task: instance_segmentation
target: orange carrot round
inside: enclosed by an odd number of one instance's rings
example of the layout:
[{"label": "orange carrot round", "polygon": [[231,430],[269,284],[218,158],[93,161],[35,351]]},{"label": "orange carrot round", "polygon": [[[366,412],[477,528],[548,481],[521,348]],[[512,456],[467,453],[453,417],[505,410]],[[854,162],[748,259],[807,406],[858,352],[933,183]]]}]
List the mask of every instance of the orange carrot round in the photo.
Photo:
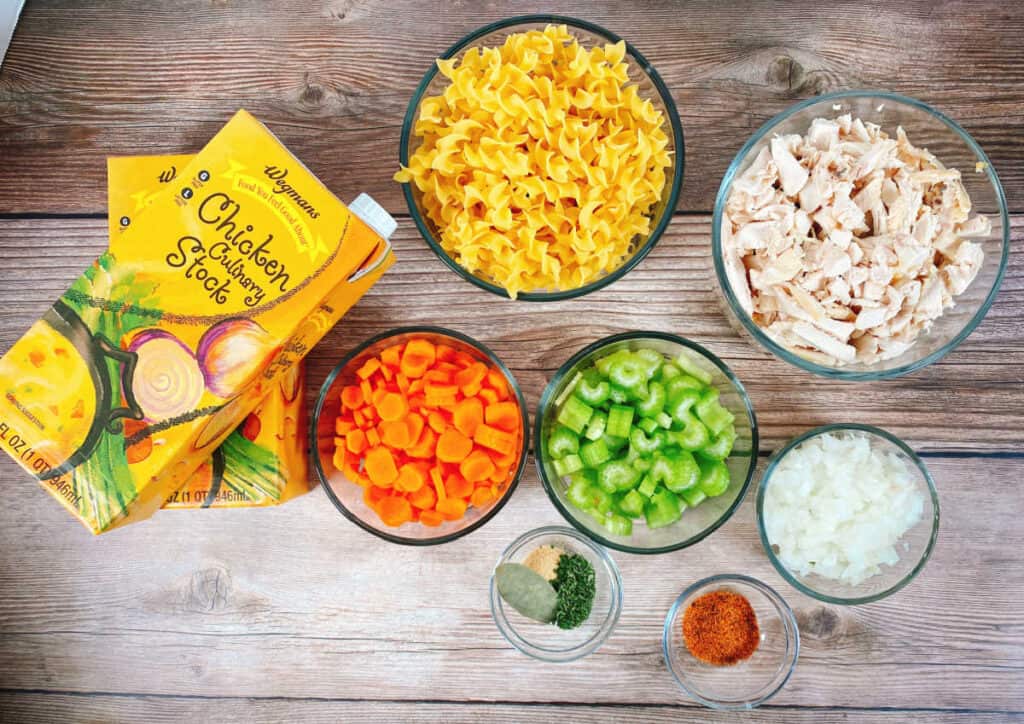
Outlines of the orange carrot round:
[{"label": "orange carrot round", "polygon": [[445,430],[438,438],[436,452],[437,458],[443,462],[459,462],[465,458],[470,452],[473,446],[473,441],[453,427]]}]

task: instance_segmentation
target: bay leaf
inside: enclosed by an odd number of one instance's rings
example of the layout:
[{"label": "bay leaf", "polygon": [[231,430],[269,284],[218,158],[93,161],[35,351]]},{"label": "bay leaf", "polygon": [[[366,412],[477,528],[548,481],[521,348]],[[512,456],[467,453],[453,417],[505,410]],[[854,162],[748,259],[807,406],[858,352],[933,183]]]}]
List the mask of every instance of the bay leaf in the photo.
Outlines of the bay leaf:
[{"label": "bay leaf", "polygon": [[522,615],[541,622],[548,623],[554,619],[557,606],[557,595],[554,588],[545,578],[526,566],[518,563],[506,563],[498,566],[495,571],[495,582],[499,593],[506,602]]}]

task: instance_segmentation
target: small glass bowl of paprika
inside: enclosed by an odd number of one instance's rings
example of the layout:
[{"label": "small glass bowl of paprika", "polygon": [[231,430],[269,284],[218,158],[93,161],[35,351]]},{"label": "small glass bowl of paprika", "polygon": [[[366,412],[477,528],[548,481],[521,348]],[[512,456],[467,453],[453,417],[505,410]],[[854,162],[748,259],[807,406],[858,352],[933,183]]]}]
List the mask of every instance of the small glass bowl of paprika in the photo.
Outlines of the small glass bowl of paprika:
[{"label": "small glass bowl of paprika", "polygon": [[799,653],[799,634],[796,619],[789,605],[769,586],[751,577],[735,574],[722,574],[700,580],[682,592],[666,616],[663,637],[663,650],[666,664],[679,685],[690,697],[709,708],[727,710],[753,709],[775,695],[786,683],[794,670]]},{"label": "small glass bowl of paprika", "polygon": [[438,327],[421,326],[394,329],[368,339],[347,355],[325,379],[314,409],[310,435],[312,465],[328,497],[343,515],[364,529],[390,542],[411,545],[431,545],[449,542],[478,529],[500,511],[516,487],[527,459],[528,423],[525,400],[513,375],[488,348],[464,334]]}]

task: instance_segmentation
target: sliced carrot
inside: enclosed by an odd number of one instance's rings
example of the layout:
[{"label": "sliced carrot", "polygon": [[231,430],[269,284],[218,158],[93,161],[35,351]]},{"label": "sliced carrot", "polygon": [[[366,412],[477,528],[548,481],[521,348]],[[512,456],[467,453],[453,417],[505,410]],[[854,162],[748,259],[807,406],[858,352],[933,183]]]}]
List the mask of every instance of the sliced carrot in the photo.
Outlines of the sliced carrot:
[{"label": "sliced carrot", "polygon": [[400,366],[401,354],[403,349],[403,345],[393,345],[381,351],[379,357],[382,363],[387,366],[396,369]]},{"label": "sliced carrot", "polygon": [[443,470],[438,466],[434,466],[430,471],[430,478],[439,502],[447,499],[446,489],[444,485]]},{"label": "sliced carrot", "polygon": [[454,377],[454,383],[461,388],[465,388],[469,386],[476,386],[478,392],[480,385],[487,375],[488,371],[487,366],[479,362],[475,362],[458,373]]},{"label": "sliced carrot", "polygon": [[377,446],[367,450],[365,461],[365,468],[368,476],[375,485],[387,487],[392,484],[398,476],[398,471],[391,451],[385,447]]},{"label": "sliced carrot", "polygon": [[485,423],[507,432],[514,432],[520,427],[520,411],[517,403],[505,401],[492,404],[487,406],[485,412]]},{"label": "sliced carrot", "polygon": [[364,488],[363,496],[363,500],[366,505],[375,511],[378,511],[378,507],[381,500],[388,495],[386,490],[371,485],[371,486]]},{"label": "sliced carrot", "polygon": [[424,401],[424,406],[431,408],[445,408],[443,409],[453,408],[457,402],[457,397],[454,395],[448,395],[446,396],[427,396]]},{"label": "sliced carrot", "polygon": [[361,390],[364,402],[368,404],[372,400],[373,389],[372,384],[367,380],[362,380],[359,384],[359,389]]},{"label": "sliced carrot", "polygon": [[361,388],[356,385],[349,385],[342,388],[341,399],[343,406],[349,409],[354,409],[360,407],[364,402],[363,394]]},{"label": "sliced carrot", "polygon": [[453,378],[452,374],[435,368],[430,370],[424,374],[423,379],[429,382],[438,382],[444,384],[449,384],[452,382]]},{"label": "sliced carrot", "polygon": [[393,527],[398,527],[412,519],[412,510],[411,505],[405,497],[393,495],[385,497],[381,500],[378,506],[378,512],[381,519],[386,525]]},{"label": "sliced carrot", "polygon": [[504,467],[508,468],[516,464],[519,458],[519,445],[520,437],[516,435],[516,443],[513,447],[512,451],[508,453],[500,453],[496,451],[489,451],[490,456],[497,467]]},{"label": "sliced carrot", "polygon": [[443,344],[438,344],[436,347],[436,359],[438,362],[445,363],[452,361],[455,357],[456,351],[453,347]]},{"label": "sliced carrot", "polygon": [[436,527],[441,525],[444,521],[444,517],[439,513],[433,510],[422,510],[420,514],[419,521],[421,524],[431,527]]},{"label": "sliced carrot", "polygon": [[381,442],[380,434],[375,427],[366,428],[365,434],[367,443],[371,446],[379,446]]},{"label": "sliced carrot", "polygon": [[364,489],[372,486],[372,481],[368,480],[370,479],[364,475],[356,475],[352,476],[351,480]]},{"label": "sliced carrot", "polygon": [[383,377],[385,381],[389,383],[392,382],[396,374],[396,372],[386,365],[382,365],[379,370],[379,374]]},{"label": "sliced carrot", "polygon": [[366,434],[360,429],[354,429],[346,437],[346,446],[348,451],[356,454],[360,453],[365,449],[367,442]]},{"label": "sliced carrot", "polygon": [[375,408],[379,405],[384,396],[389,393],[384,386],[379,386],[374,389],[368,402],[370,404]]},{"label": "sliced carrot", "polygon": [[490,388],[483,388],[477,395],[480,399],[484,400],[486,404],[491,405],[499,402],[499,398],[497,392]]},{"label": "sliced carrot", "polygon": [[436,350],[433,344],[428,339],[414,338],[407,343],[401,357],[400,366],[400,371],[408,377],[413,378],[421,378],[434,363],[436,358]]},{"label": "sliced carrot", "polygon": [[449,497],[444,500],[439,500],[435,508],[436,512],[440,514],[445,520],[458,520],[464,516],[467,508],[468,507],[466,501],[460,498]]},{"label": "sliced carrot", "polygon": [[474,356],[462,351],[457,351],[452,361],[460,367],[464,368],[469,366],[478,362],[478,360]]},{"label": "sliced carrot", "polygon": [[490,369],[486,377],[487,385],[497,393],[500,401],[509,398],[509,392],[507,383],[504,375],[499,369]]},{"label": "sliced carrot", "polygon": [[517,437],[512,434],[486,424],[482,424],[477,427],[473,439],[473,441],[480,445],[507,455],[512,452]]},{"label": "sliced carrot", "polygon": [[343,436],[357,427],[354,420],[339,417],[336,421],[335,429],[336,435]]},{"label": "sliced carrot", "polygon": [[382,422],[380,436],[383,443],[391,448],[406,449],[412,444],[413,440],[410,439],[409,428],[406,421],[398,420],[399,421]]},{"label": "sliced carrot", "polygon": [[475,382],[470,384],[465,385],[460,388],[463,394],[467,397],[477,397],[483,388],[482,382]]},{"label": "sliced carrot", "polygon": [[473,450],[460,464],[460,472],[466,480],[473,483],[487,479],[494,472],[495,466],[492,460],[486,453],[481,450]]},{"label": "sliced carrot", "polygon": [[379,400],[375,400],[376,409],[382,420],[389,421],[393,421],[401,419],[408,413],[409,409],[408,403],[405,397],[399,393],[391,392],[386,392]]},{"label": "sliced carrot", "polygon": [[434,457],[438,435],[431,428],[424,428],[420,440],[406,450],[409,457],[420,459],[428,459]]},{"label": "sliced carrot", "polygon": [[445,480],[445,489],[447,496],[451,497],[464,498],[470,496],[473,490],[473,484],[460,475],[456,474],[449,474]]},{"label": "sliced carrot", "polygon": [[435,365],[434,369],[446,372],[453,375],[453,374],[458,372],[463,368],[451,362],[440,362]]},{"label": "sliced carrot", "polygon": [[397,373],[395,378],[396,384],[400,392],[404,394],[408,394],[409,392],[410,383],[409,379],[403,373]]},{"label": "sliced carrot", "polygon": [[445,462],[458,462],[464,459],[470,452],[473,446],[473,441],[469,438],[454,428],[447,428],[439,437],[437,442],[436,453],[438,460]]},{"label": "sliced carrot", "polygon": [[472,492],[470,499],[471,504],[475,507],[482,507],[494,500],[494,496],[489,487],[478,487]]},{"label": "sliced carrot", "polygon": [[381,362],[375,357],[369,359],[357,370],[356,374],[360,379],[365,380],[372,376],[375,372],[379,370],[381,366]]},{"label": "sliced carrot", "polygon": [[410,463],[406,463],[399,468],[398,477],[395,482],[394,486],[397,490],[405,492],[415,492],[424,486],[426,482],[426,475],[420,467]]},{"label": "sliced carrot", "polygon": [[437,383],[432,381],[427,381],[424,390],[426,396],[429,400],[432,396],[436,398],[450,397],[454,398],[459,392],[459,386],[452,384]]},{"label": "sliced carrot", "polygon": [[422,415],[415,412],[409,412],[404,420],[408,433],[409,440],[406,446],[412,445],[415,441],[419,440],[426,423]]},{"label": "sliced carrot", "polygon": [[437,411],[430,411],[428,415],[427,421],[431,429],[432,429],[439,434],[443,432],[448,426],[448,422],[442,413]]},{"label": "sliced carrot", "polygon": [[418,489],[410,493],[409,498],[411,504],[415,507],[421,509],[432,509],[435,505],[437,501],[437,496],[433,487],[425,484]]},{"label": "sliced carrot", "polygon": [[453,423],[457,430],[468,437],[472,437],[476,429],[484,420],[484,408],[483,404],[479,399],[473,398],[467,398],[458,403],[454,408],[453,417]]},{"label": "sliced carrot", "polygon": [[337,446],[335,449],[332,459],[335,468],[344,472],[349,465],[348,458],[349,454],[346,447]]}]

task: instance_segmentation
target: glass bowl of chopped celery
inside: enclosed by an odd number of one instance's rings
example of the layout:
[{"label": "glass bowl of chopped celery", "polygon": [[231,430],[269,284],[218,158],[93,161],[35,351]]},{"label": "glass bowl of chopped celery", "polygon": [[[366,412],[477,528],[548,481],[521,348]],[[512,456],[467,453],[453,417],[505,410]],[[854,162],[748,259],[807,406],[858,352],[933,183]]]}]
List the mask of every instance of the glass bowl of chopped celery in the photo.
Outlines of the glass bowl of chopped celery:
[{"label": "glass bowl of chopped celery", "polygon": [[632,332],[603,338],[578,352],[559,369],[543,393],[535,423],[534,451],[541,480],[553,504],[571,524],[601,544],[630,553],[664,553],[696,544],[723,524],[738,507],[749,485],[757,459],[758,431],[754,410],[741,382],[719,358],[698,344],[678,336],[656,332]]},{"label": "glass bowl of chopped celery", "polygon": [[[421,235],[438,258],[463,279],[488,292],[525,301],[545,302],[578,297],[609,285],[640,264],[668,228],[681,189],[684,169],[684,132],[670,91],[651,63],[635,47],[607,29],[585,20],[550,14],[514,16],[475,29],[446,50],[430,65],[411,98],[403,122],[398,151],[401,168],[408,168],[422,149],[451,146],[462,165],[456,194],[439,177],[445,160],[436,159],[430,177],[415,177],[402,184],[409,212]],[[453,83],[440,68],[457,59],[459,64],[488,50],[508,47],[510,37],[564,26],[584,50],[601,53],[601,49],[623,43],[622,68],[627,76],[612,93],[617,99],[634,93],[660,116],[659,129],[666,139],[667,167],[657,166],[650,205],[636,211],[646,222],[637,230],[613,229],[607,238],[600,237],[595,248],[612,248],[620,238],[626,243],[608,260],[598,262],[589,239],[578,243],[577,235],[589,236],[590,229],[607,227],[614,217],[588,219],[594,207],[605,207],[613,196],[622,216],[649,179],[631,179],[628,189],[620,177],[628,176],[626,159],[643,157],[653,170],[658,155],[643,147],[617,154],[590,148],[595,138],[605,138],[603,117],[621,129],[630,110],[621,104],[592,118],[578,117],[598,107],[610,79],[618,78],[620,69],[584,79],[599,101],[573,107],[579,76],[570,81],[557,78],[558,59],[550,66],[531,49],[532,67],[516,68],[516,76],[540,80],[535,89],[494,78],[494,72],[469,84]],[[479,122],[452,113],[468,104],[463,92],[493,94],[495,82],[516,112],[498,115],[482,95],[483,118],[506,116],[504,133],[518,139],[513,143],[488,133]],[[526,263],[520,274],[566,267],[575,269],[561,285],[509,287],[509,266]],[[457,252],[446,232],[467,222],[476,228],[474,235],[485,240],[478,251]],[[578,175],[572,159],[581,154],[604,182]],[[467,135],[438,136],[438,130],[451,126],[474,129]],[[489,225],[492,214],[512,209],[511,222]],[[574,215],[561,217],[561,210],[590,207],[579,222]],[[510,165],[530,156],[548,160],[523,167]],[[545,218],[542,226],[523,227],[520,222],[528,217]],[[603,193],[591,200],[582,196],[588,188],[603,188]],[[591,134],[581,142],[574,128],[576,121]],[[546,212],[530,204],[544,196],[549,200]],[[509,201],[501,201],[503,187],[512,192]],[[487,163],[493,151],[499,163]],[[520,129],[519,118],[532,121]],[[563,168],[563,148],[570,163]],[[573,226],[571,237],[560,229]],[[535,126],[531,114],[542,114]],[[451,100],[438,105],[439,96]],[[562,144],[548,144],[564,136]]]},{"label": "glass bowl of chopped celery", "polygon": [[345,356],[322,384],[310,425],[311,463],[327,496],[343,515],[363,529],[390,542],[411,545],[434,545],[450,542],[483,526],[504,507],[524,471],[528,454],[528,417],[525,399],[511,371],[483,344],[456,331],[430,326],[400,327],[369,338]]},{"label": "glass bowl of chopped celery", "polygon": [[[721,574],[702,579],[684,590],[670,609],[665,620],[662,643],[665,662],[679,686],[692,698],[709,708],[725,710],[744,710],[756,708],[780,691],[792,675],[799,655],[800,641],[798,626],[793,610],[774,589],[752,577],[735,574]],[[724,595],[743,599],[753,615],[754,646],[745,650],[739,660],[708,660],[707,651],[729,652],[735,645],[730,639],[736,635],[736,619],[720,605],[703,611],[704,615],[691,623],[686,619],[701,611],[702,598]]]},{"label": "glass bowl of chopped celery", "polygon": [[834,424],[815,428],[791,440],[771,457],[762,477],[756,500],[757,521],[761,540],[770,562],[791,585],[808,595],[828,603],[846,605],[870,603],[886,597],[906,586],[923,570],[937,539],[939,526],[939,500],[934,482],[924,463],[906,443],[883,429],[862,424]]},{"label": "glass bowl of chopped celery", "polygon": [[[504,550],[496,564],[490,583],[490,600],[492,615],[501,634],[520,651],[536,659],[554,663],[574,661],[596,651],[608,638],[617,624],[622,608],[622,581],[618,567],[607,551],[574,529],[562,526],[547,526],[524,533]],[[547,592],[552,599],[549,615],[538,616],[524,604],[511,598],[509,590],[502,590],[500,575],[508,567],[536,576],[528,567],[544,573],[540,580],[542,587],[546,578],[558,593]],[[579,577],[586,577],[590,593],[585,610],[573,609],[574,600],[563,601],[564,594]],[[557,551],[556,561],[544,561],[542,553]],[[563,603],[570,612],[563,616]]]}]

